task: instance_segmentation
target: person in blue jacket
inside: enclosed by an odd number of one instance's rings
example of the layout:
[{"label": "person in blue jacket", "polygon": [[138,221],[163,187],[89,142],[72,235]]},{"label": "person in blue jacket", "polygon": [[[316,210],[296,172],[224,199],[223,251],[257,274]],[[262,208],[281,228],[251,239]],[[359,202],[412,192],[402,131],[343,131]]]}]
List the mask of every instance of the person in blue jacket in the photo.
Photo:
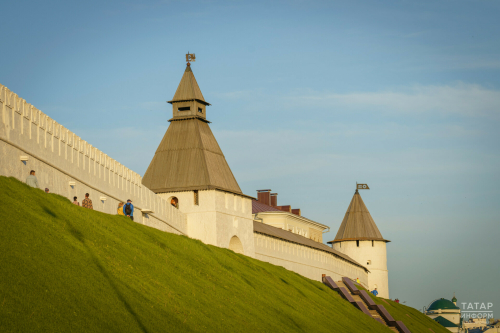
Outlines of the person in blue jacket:
[{"label": "person in blue jacket", "polygon": [[123,211],[124,215],[128,217],[133,221],[133,217],[134,207],[132,203],[132,200],[128,199],[126,204],[124,205],[123,206]]},{"label": "person in blue jacket", "polygon": [[377,288],[374,288],[374,290],[370,292],[375,296],[379,295],[378,294]]}]

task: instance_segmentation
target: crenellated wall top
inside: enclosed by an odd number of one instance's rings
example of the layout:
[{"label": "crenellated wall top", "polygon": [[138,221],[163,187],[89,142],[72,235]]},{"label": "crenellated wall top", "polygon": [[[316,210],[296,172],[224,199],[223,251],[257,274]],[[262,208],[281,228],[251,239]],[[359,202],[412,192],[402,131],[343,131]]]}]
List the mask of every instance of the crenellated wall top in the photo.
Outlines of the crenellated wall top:
[{"label": "crenellated wall top", "polygon": [[142,177],[135,172],[127,168],[117,161],[111,158],[106,154],[91,145],[74,133],[70,131],[35,107],[31,104],[27,103],[25,99],[20,98],[17,94],[11,91],[5,86],[0,83],[0,103],[29,120],[34,124],[48,133],[84,155],[95,161],[104,167],[137,185],[142,186]]}]

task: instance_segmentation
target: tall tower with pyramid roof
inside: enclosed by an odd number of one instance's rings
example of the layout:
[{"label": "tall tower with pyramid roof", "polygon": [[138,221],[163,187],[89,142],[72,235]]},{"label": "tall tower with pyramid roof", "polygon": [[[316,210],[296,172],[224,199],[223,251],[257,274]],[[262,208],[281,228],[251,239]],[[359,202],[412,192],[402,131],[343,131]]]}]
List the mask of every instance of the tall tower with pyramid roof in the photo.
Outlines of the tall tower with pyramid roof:
[{"label": "tall tower with pyramid roof", "polygon": [[368,284],[371,291],[376,287],[380,297],[389,298],[387,259],[386,244],[389,240],[384,239],[362,199],[357,189],[356,190],[334,240],[328,242],[334,249],[344,253],[363,265],[371,272],[368,275]]},{"label": "tall tower with pyramid roof", "polygon": [[251,197],[243,194],[210,128],[207,118],[206,107],[210,105],[205,99],[199,87],[189,63],[188,63],[178,87],[172,100],[168,101],[172,106],[173,117],[169,120],[170,124],[142,180],[143,185],[166,199],[173,205],[187,215],[187,224],[188,236],[199,239],[208,244],[229,248],[249,256],[254,257],[253,225]]}]

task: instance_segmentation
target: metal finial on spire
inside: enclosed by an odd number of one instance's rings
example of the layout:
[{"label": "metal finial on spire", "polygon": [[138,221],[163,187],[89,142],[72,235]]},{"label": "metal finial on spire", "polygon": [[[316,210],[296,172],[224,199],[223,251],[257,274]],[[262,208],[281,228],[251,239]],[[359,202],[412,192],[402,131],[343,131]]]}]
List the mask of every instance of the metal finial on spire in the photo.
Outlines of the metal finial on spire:
[{"label": "metal finial on spire", "polygon": [[186,59],[188,67],[190,64],[190,62],[194,62],[196,59],[195,54],[190,54],[189,51],[187,55],[186,53]]}]

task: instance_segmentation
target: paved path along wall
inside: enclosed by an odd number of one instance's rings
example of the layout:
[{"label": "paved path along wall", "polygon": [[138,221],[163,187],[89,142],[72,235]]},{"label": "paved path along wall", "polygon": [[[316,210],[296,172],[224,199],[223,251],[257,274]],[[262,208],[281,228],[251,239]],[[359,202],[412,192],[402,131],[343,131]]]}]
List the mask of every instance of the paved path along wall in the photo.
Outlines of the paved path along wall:
[{"label": "paved path along wall", "polygon": [[[73,197],[77,195],[79,203],[83,200],[85,193],[89,193],[95,210],[116,215],[119,202],[131,199],[135,207],[134,217],[135,221],[161,230],[179,234],[186,234],[186,216],[163,199],[142,185],[142,179],[139,175],[108,156],[82,139],[0,84],[0,175],[16,178],[24,182],[30,171],[35,170],[41,188],[49,188],[50,192],[62,195],[73,201]],[[141,210],[150,210],[154,213],[142,213]]]}]

